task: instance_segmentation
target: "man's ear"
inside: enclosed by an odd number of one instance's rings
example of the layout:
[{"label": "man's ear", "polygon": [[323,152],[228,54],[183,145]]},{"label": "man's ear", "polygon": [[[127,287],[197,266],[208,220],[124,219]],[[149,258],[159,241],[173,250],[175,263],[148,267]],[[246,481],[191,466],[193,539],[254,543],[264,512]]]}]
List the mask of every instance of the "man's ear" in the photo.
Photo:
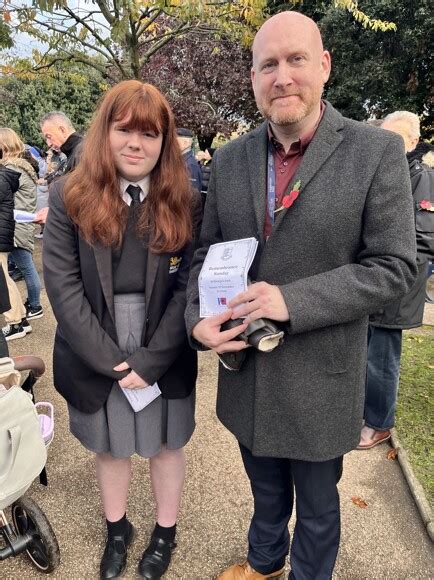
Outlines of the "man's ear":
[{"label": "man's ear", "polygon": [[324,51],[322,56],[321,63],[322,72],[324,84],[325,83],[329,80],[331,69],[331,56],[329,52],[328,51]]}]

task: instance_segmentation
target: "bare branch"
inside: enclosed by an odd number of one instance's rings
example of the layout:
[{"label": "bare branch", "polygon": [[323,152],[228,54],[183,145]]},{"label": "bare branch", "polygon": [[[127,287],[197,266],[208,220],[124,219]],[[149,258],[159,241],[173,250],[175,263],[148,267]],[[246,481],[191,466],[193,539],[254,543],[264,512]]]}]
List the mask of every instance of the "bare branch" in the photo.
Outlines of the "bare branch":
[{"label": "bare branch", "polygon": [[95,0],[100,9],[102,14],[108,23],[112,25],[116,20],[116,19],[111,13],[105,1],[106,0]]},{"label": "bare branch", "polygon": [[108,60],[111,60],[111,56],[108,50],[106,53],[104,50],[97,46],[88,43],[66,29],[60,29],[56,27],[49,24],[48,22],[35,19],[34,22],[47,29],[57,33],[65,35],[82,45],[101,54],[105,58]]},{"label": "bare branch", "polygon": [[69,52],[64,49],[60,49],[69,56],[62,57],[58,56],[47,63],[34,66],[32,70],[36,72],[47,70],[53,67],[56,63],[61,62],[70,62],[72,61],[81,63],[91,67],[98,71],[105,78],[111,78],[104,66],[94,62],[81,55],[77,55]]},{"label": "bare branch", "polygon": [[[158,42],[168,37],[168,40],[186,32],[192,29],[194,26],[188,24],[188,23],[184,22],[179,25],[175,30],[170,30],[157,36],[148,38],[141,41],[141,46],[152,43]],[[165,42],[160,46],[164,46]]]},{"label": "bare branch", "polygon": [[186,25],[185,26],[181,25],[176,31],[172,31],[171,35],[165,35],[150,48],[143,56],[140,60],[141,64],[141,67],[149,60],[151,56],[176,37],[182,34],[191,28]]},{"label": "bare branch", "polygon": [[128,76],[124,68],[114,52],[109,46],[107,46],[103,38],[91,27],[69,8],[65,5],[65,11],[74,19],[79,23],[83,25],[100,44],[104,46],[108,53],[110,54],[111,58],[120,71],[123,77],[127,78]]},{"label": "bare branch", "polygon": [[114,16],[116,20],[119,20],[119,9],[117,4],[117,0],[113,0],[113,2]]}]

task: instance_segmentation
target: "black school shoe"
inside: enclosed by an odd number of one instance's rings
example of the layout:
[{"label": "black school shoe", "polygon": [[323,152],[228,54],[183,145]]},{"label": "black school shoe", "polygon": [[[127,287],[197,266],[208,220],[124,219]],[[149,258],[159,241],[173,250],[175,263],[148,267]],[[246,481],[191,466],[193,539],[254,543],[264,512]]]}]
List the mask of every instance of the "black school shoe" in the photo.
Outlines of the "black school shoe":
[{"label": "black school shoe", "polygon": [[115,536],[107,538],[105,549],[100,564],[100,579],[103,580],[114,579],[122,576],[126,568],[127,562],[127,551],[133,540],[135,535],[135,529],[129,521],[127,534]]},{"label": "black school shoe", "polygon": [[176,547],[176,542],[169,542],[155,536],[152,536],[149,546],[145,550],[139,563],[138,570],[139,576],[148,580],[159,580],[167,570],[170,564],[172,552]]}]

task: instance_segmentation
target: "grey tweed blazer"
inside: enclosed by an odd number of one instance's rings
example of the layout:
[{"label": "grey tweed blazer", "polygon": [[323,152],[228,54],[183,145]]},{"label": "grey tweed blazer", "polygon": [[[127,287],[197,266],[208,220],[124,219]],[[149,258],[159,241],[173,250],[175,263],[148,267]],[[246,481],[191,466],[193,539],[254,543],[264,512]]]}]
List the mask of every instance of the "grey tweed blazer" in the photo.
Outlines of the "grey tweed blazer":
[{"label": "grey tweed blazer", "polygon": [[222,423],[255,455],[317,461],[327,460],[345,454],[358,444],[362,424],[365,386],[368,315],[410,290],[416,275],[414,222],[409,174],[401,138],[395,134],[344,118],[327,102],[326,112],[293,180],[301,180],[301,193],[292,207],[277,214],[273,232],[266,243],[263,237],[266,203],[267,124],[219,149],[214,156],[200,243],[192,265],[187,294],[186,322],[188,334],[199,320],[197,279],[209,245],[222,241],[254,236],[260,241],[250,277],[280,286],[291,320],[283,326],[286,332],[284,344],[268,355],[250,349],[241,372],[229,372],[220,365],[218,386],[217,413]]}]

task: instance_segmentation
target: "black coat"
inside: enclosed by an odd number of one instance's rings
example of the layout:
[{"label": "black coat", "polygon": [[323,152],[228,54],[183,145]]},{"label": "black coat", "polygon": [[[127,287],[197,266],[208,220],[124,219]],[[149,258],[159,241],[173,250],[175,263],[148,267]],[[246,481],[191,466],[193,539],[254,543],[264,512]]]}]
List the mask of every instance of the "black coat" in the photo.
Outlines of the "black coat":
[{"label": "black coat", "polygon": [[19,183],[20,173],[4,166],[0,164],[0,252],[11,252],[14,248],[14,236],[15,224],[13,215],[14,205],[14,195],[19,187]]},{"label": "black coat", "polygon": [[[11,306],[9,301],[9,297],[8,290],[2,266],[0,264],[0,314],[9,310]],[[0,329],[0,358],[9,356],[9,353],[7,343],[3,334]]]},{"label": "black coat", "polygon": [[426,292],[426,284],[429,265],[429,260],[434,260],[434,212],[424,210],[420,204],[423,200],[430,201],[434,207],[434,170],[422,164],[416,159],[412,159],[409,166],[415,216],[415,221],[417,252],[418,276],[412,288],[403,298],[388,305],[371,316],[369,321],[372,326],[395,329],[407,329],[422,326]]},{"label": "black coat", "polygon": [[202,183],[202,193],[206,196],[207,191],[210,178],[211,170],[211,165],[212,161],[208,161],[200,165],[201,169]]},{"label": "black coat", "polygon": [[8,290],[4,274],[2,267],[0,263],[0,313],[3,313],[7,311],[11,308],[9,297]]},{"label": "black coat", "polygon": [[64,173],[68,173],[74,169],[78,162],[80,157],[83,138],[79,133],[75,132],[70,135],[60,149],[66,156],[66,164],[64,168]]},{"label": "black coat", "polygon": [[[112,274],[112,249],[96,242],[92,247],[84,240],[66,214],[62,198],[63,180],[53,183],[50,193],[50,209],[44,233],[43,258],[46,289],[58,324],[54,347],[53,370],[55,387],[69,403],[82,412],[93,413],[103,406],[110,392],[114,380],[118,380],[127,374],[113,371],[113,367],[126,360],[132,369],[151,385],[157,381],[164,398],[171,399],[187,397],[194,388],[197,374],[197,354],[189,347],[184,320],[184,313],[186,302],[185,292],[193,249],[193,241],[180,251],[158,255],[148,251],[146,282],[146,319],[142,336],[142,346],[131,356],[124,355],[118,346],[114,318],[114,304]],[[196,198],[194,206],[194,223],[198,226],[201,214],[200,201]]]},{"label": "black coat", "polygon": [[83,136],[74,131],[60,148],[61,152],[66,156],[58,165],[56,169],[46,177],[49,185],[58,179],[63,175],[73,170],[79,162],[83,144]]}]

